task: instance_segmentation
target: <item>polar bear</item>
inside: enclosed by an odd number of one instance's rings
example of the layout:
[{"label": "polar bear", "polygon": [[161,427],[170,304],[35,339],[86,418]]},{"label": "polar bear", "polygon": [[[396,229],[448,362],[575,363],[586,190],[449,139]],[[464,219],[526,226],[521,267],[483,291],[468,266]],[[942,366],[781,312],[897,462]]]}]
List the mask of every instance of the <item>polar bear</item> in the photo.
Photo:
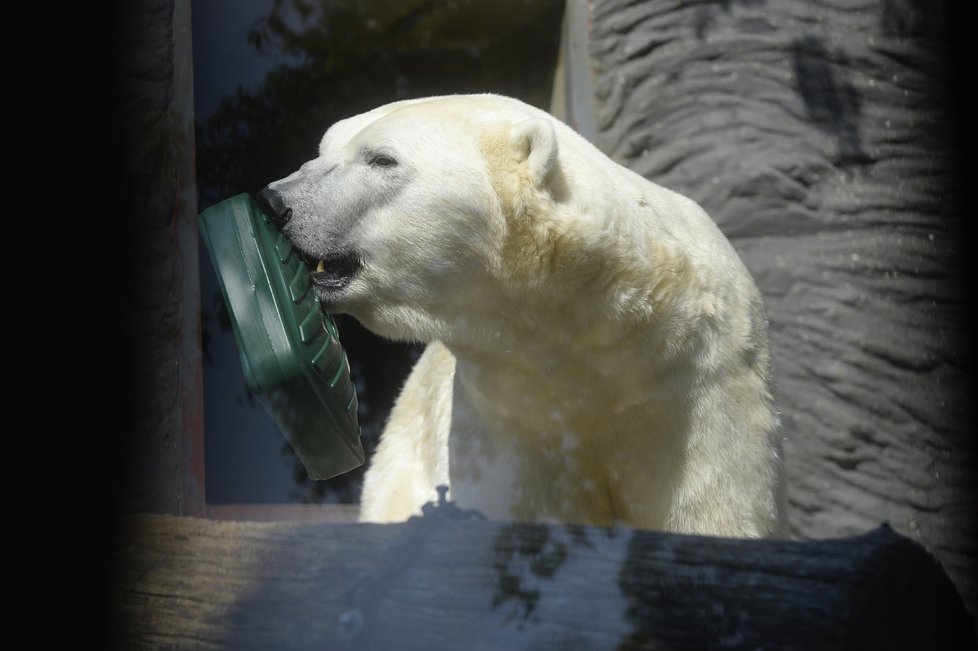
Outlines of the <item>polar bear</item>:
[{"label": "polar bear", "polygon": [[495,95],[457,95],[396,102],[336,123],[324,134],[316,158],[258,194],[289,239],[316,268],[310,279],[326,311],[351,314],[372,331],[388,338],[429,343],[401,391],[366,474],[361,503],[361,521],[386,522],[405,520],[434,498],[436,485],[448,484],[452,501],[493,518],[627,526],[700,534],[748,537],[775,535],[781,531],[783,504],[780,426],[771,391],[766,325],[759,291],[733,248],[699,205],[618,165],[559,120],[518,100]]}]

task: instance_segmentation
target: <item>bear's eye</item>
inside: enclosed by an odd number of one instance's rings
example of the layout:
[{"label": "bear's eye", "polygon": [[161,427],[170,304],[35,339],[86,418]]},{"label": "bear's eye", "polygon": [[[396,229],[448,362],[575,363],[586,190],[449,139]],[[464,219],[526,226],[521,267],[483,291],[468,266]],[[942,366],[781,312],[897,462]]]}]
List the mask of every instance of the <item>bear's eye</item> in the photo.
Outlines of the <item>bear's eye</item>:
[{"label": "bear's eye", "polygon": [[397,165],[397,161],[389,155],[385,154],[375,154],[370,158],[369,163],[370,166],[379,167],[393,167]]}]

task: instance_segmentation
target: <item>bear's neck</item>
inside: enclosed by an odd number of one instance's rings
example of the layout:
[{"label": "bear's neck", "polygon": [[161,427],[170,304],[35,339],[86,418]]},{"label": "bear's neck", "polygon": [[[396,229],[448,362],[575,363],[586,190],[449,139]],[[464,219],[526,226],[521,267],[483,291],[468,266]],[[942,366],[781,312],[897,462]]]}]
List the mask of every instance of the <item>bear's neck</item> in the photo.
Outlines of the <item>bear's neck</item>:
[{"label": "bear's neck", "polygon": [[471,342],[462,339],[445,343],[456,359],[456,379],[473,408],[499,422],[518,422],[535,431],[543,431],[558,425],[554,420],[571,420],[579,424],[590,419],[628,412],[635,405],[625,404],[639,394],[646,409],[653,394],[665,401],[676,399],[671,388],[686,385],[679,377],[691,367],[687,351],[667,349],[661,342],[671,340],[661,334],[661,329],[650,324],[600,318],[592,302],[589,314],[569,314],[568,309],[587,311],[587,300],[550,312],[547,322],[541,321],[540,311],[533,315],[515,310],[493,332],[493,337],[482,336]]},{"label": "bear's neck", "polygon": [[485,399],[484,409],[506,410],[535,399],[544,407],[569,411],[593,408],[596,392],[604,396],[607,410],[627,409],[619,403],[623,396],[634,396],[637,390],[667,396],[662,379],[673,382],[682,369],[695,369],[704,350],[711,347],[710,319],[703,319],[702,311],[712,309],[711,282],[668,237],[638,237],[605,230],[582,241],[569,241],[571,234],[556,234],[552,246],[543,246],[535,233],[523,242],[516,258],[526,265],[539,264],[541,268],[527,269],[511,263],[509,275],[467,303],[464,319],[454,319],[455,326],[443,342],[457,359],[457,375],[468,387],[476,402]]}]

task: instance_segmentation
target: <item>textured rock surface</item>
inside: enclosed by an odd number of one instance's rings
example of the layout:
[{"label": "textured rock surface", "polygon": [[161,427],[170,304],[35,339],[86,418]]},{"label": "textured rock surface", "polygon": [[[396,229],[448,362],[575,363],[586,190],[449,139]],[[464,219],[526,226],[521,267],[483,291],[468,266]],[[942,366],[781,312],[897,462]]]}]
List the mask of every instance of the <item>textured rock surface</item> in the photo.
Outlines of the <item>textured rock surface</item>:
[{"label": "textured rock surface", "polygon": [[974,446],[962,393],[966,382],[962,334],[965,311],[959,278],[963,249],[956,223],[955,161],[950,148],[949,78],[939,45],[946,37],[945,5],[896,0],[875,1],[727,0],[708,2],[598,0],[592,3],[591,55],[596,77],[599,145],[615,159],[647,177],[700,201],[733,242],[763,291],[770,320],[778,399],[785,427],[792,534],[805,538],[861,533],[885,521],[930,548],[948,569],[973,612],[978,601],[973,575],[975,556]]}]

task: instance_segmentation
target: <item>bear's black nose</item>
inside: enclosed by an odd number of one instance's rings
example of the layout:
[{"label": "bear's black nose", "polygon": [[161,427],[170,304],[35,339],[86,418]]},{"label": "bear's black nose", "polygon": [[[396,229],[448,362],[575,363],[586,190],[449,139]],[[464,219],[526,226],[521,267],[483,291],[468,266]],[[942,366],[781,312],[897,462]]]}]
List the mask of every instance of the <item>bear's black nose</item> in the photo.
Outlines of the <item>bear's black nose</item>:
[{"label": "bear's black nose", "polygon": [[266,186],[257,193],[256,198],[258,203],[275,227],[279,230],[285,226],[292,217],[292,209],[285,206],[282,195],[268,186]]}]

